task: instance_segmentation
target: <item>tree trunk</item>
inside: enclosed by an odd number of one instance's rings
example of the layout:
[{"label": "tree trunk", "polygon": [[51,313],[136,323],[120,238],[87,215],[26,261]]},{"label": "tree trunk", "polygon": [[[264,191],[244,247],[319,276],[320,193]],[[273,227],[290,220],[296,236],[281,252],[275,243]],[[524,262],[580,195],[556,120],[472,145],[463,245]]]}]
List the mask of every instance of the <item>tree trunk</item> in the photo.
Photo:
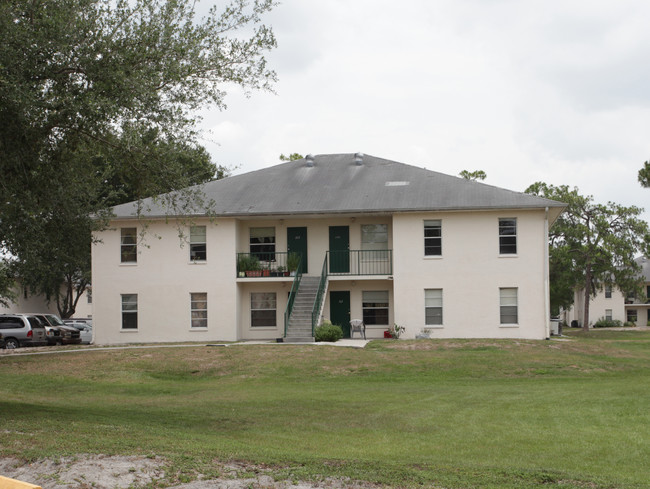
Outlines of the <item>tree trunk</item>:
[{"label": "tree trunk", "polygon": [[586,270],[585,286],[584,295],[584,308],[583,323],[582,327],[583,331],[589,331],[589,311],[590,305],[591,287],[592,273],[591,268],[589,265]]}]

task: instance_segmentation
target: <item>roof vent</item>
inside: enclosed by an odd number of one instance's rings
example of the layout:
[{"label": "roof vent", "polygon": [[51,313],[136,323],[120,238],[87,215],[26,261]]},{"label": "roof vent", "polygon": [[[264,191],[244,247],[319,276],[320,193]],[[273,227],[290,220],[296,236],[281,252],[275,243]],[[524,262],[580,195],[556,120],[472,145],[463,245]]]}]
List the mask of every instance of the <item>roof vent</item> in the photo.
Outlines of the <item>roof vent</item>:
[{"label": "roof vent", "polygon": [[309,167],[313,167],[314,165],[314,157],[312,154],[308,154],[306,157],[306,165]]},{"label": "roof vent", "polygon": [[358,152],[358,153],[355,154],[355,164],[358,166],[362,166],[363,164],[363,153]]}]

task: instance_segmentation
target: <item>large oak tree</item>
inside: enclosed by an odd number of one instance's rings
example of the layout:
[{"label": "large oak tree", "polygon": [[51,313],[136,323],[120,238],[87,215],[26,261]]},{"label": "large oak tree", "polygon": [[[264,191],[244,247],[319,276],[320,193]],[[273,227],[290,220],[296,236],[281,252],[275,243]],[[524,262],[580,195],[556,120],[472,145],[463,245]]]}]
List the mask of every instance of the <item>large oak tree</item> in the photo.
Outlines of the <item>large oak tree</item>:
[{"label": "large oak tree", "polygon": [[639,267],[634,258],[640,253],[647,252],[648,224],[639,218],[644,209],[632,206],[626,207],[610,202],[606,205],[595,203],[592,197],[580,195],[578,189],[537,182],[529,187],[525,192],[566,203],[567,207],[549,231],[550,257],[549,271],[552,309],[566,308],[572,305],[575,290],[584,291],[584,314],[582,322],[584,330],[589,328],[589,300],[606,285],[618,287],[624,293],[640,290]]},{"label": "large oak tree", "polygon": [[217,177],[224,170],[216,167],[199,143],[197,111],[209,106],[224,110],[226,91],[238,85],[245,90],[270,90],[276,76],[266,65],[265,54],[276,45],[272,30],[263,24],[261,17],[273,7],[273,0],[233,0],[227,4],[213,7],[205,17],[197,18],[193,2],[178,0],[5,0],[0,3],[0,189],[0,248],[32,290],[57,300],[62,316],[74,313],[75,298],[56,285],[65,282],[82,289],[89,279],[91,231],[106,226],[107,209],[114,204],[176,190]]}]

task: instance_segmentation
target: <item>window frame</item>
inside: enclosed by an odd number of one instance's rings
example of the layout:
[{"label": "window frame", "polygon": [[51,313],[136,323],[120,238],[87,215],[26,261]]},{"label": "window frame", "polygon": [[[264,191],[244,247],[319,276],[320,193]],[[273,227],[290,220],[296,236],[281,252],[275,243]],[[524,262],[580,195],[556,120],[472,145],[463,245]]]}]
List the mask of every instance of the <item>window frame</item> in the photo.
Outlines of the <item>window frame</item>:
[{"label": "window frame", "polygon": [[[499,255],[512,256],[517,255],[518,251],[517,226],[517,217],[505,217],[498,219],[499,224],[498,228],[499,234]],[[514,229],[514,232],[506,232],[510,229]]]},{"label": "window frame", "polygon": [[[366,291],[362,291],[362,313],[363,321],[366,326],[388,326],[390,322],[390,295],[388,290],[368,290]],[[383,297],[379,300],[372,300],[371,295],[373,294],[385,294],[385,302],[383,302]],[[383,317],[385,314],[386,322],[379,322]],[[379,316],[378,312],[386,310]]]},{"label": "window frame", "polygon": [[[430,289],[425,289],[424,297],[425,299],[425,326],[442,326],[444,318],[443,301],[443,288],[432,288]],[[434,310],[433,312],[437,312],[436,310],[439,310],[439,314],[435,314],[429,315],[429,310]],[[436,321],[430,322],[430,317]],[[433,301],[437,305],[430,305]],[[439,292],[439,297],[434,297],[438,294]],[[438,318],[439,316],[439,322],[437,322]],[[433,297],[427,297],[430,295]],[[439,306],[437,304],[439,300]]]},{"label": "window frame", "polygon": [[605,298],[610,299],[612,298],[612,287],[609,285],[604,286]]},{"label": "window frame", "polygon": [[[121,331],[138,331],[138,293],[135,294],[121,294]],[[132,319],[128,321],[125,319],[129,316],[126,315],[134,315],[135,319]],[[134,306],[134,308],[130,309],[125,308],[125,305]],[[127,324],[131,323],[133,321],[134,326],[124,326]],[[134,298],[136,300],[132,300]]]},{"label": "window frame", "polygon": [[[500,326],[519,326],[518,288],[516,287],[499,287],[500,309]],[[514,308],[514,315],[511,311],[506,313],[506,308]],[[512,292],[514,290],[514,294],[510,293],[508,296],[508,292]],[[514,321],[509,320],[514,316]],[[514,298],[514,305],[512,303]]]},{"label": "window frame", "polygon": [[[249,252],[251,256],[256,256],[261,261],[272,262],[276,262],[276,230],[274,226],[267,226],[261,227],[253,227],[249,228]],[[272,234],[256,236],[252,236],[256,230],[258,232],[261,230],[272,230]],[[267,239],[270,241],[252,241],[255,239]]]},{"label": "window frame", "polygon": [[[277,318],[277,292],[250,292],[250,328],[277,328],[278,323]],[[257,305],[264,305],[267,302],[274,307],[253,307]],[[258,321],[264,321],[268,319],[273,319],[267,323],[259,324],[254,324]],[[268,297],[262,298],[263,294]],[[274,311],[271,315],[270,311]],[[267,314],[259,314],[262,312]]]},{"label": "window frame", "polygon": [[[201,329],[208,329],[208,296],[207,292],[195,292],[190,294],[190,327],[192,330]],[[202,304],[205,307],[197,307]],[[196,296],[204,296],[200,298]],[[196,321],[198,325],[194,325]]]},{"label": "window frame", "polygon": [[[442,257],[442,219],[428,219],[423,221],[424,243],[424,257]],[[428,231],[434,234],[433,236],[427,236]],[[432,242],[437,244],[429,244]],[[431,252],[427,251],[431,248]]]},{"label": "window frame", "polygon": [[611,309],[605,309],[605,319],[609,321],[612,321],[613,319],[613,310]]},{"label": "window frame", "polygon": [[[120,263],[127,264],[137,263],[138,246],[137,243],[137,227],[120,227]],[[134,242],[129,242],[130,238]]]},{"label": "window frame", "polygon": [[[190,261],[195,262],[203,262],[207,261],[207,226],[203,225],[197,226],[190,226],[189,247]],[[203,232],[197,235],[195,231],[201,229]]]},{"label": "window frame", "polygon": [[635,325],[638,321],[638,310],[636,309],[626,309],[626,322],[631,323],[635,323]]}]

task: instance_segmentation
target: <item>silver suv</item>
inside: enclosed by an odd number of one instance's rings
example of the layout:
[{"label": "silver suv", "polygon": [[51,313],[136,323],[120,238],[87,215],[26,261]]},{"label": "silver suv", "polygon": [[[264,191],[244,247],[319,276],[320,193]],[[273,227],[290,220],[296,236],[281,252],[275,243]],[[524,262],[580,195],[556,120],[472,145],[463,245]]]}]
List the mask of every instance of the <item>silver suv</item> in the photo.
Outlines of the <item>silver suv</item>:
[{"label": "silver suv", "polygon": [[80,344],[81,342],[80,333],[78,329],[66,325],[56,314],[31,313],[27,313],[28,315],[36,317],[43,323],[46,328],[55,328],[59,331],[59,335],[55,337],[56,344]]},{"label": "silver suv", "polygon": [[3,337],[5,341],[5,349],[13,349],[22,346],[36,346],[47,345],[47,341],[45,329],[40,320],[34,316],[22,314],[0,314],[0,333]]}]

